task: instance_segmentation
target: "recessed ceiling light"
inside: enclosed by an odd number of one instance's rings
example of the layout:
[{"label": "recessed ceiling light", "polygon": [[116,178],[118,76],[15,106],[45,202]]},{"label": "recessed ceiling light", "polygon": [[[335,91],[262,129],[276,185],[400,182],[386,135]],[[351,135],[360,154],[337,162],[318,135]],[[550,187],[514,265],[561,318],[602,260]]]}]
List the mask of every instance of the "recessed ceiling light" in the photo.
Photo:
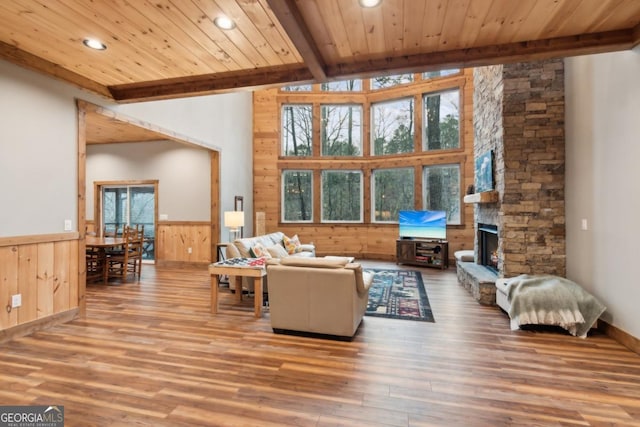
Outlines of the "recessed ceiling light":
[{"label": "recessed ceiling light", "polygon": [[105,44],[100,41],[96,39],[90,38],[86,38],[83,40],[83,44],[88,47],[92,49],[99,50],[104,50],[108,47]]},{"label": "recessed ceiling light", "polygon": [[359,0],[360,5],[363,7],[368,8],[372,8],[377,6],[383,1],[381,0]]},{"label": "recessed ceiling light", "polygon": [[236,24],[235,23],[235,22],[228,17],[224,15],[219,15],[221,16],[216,17],[213,22],[219,28],[225,30],[229,30],[234,28]]}]

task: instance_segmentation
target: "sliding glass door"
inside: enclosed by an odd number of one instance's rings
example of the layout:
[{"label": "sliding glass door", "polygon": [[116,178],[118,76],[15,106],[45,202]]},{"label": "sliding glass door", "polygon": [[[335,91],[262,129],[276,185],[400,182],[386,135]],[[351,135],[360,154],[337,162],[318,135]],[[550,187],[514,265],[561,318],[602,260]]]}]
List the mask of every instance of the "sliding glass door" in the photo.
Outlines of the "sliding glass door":
[{"label": "sliding glass door", "polygon": [[139,225],[144,225],[144,232],[145,240],[143,248],[143,260],[154,260],[155,222],[155,185],[103,185],[102,190],[102,222],[103,232],[108,235],[113,234],[120,235],[126,225],[132,226]]}]

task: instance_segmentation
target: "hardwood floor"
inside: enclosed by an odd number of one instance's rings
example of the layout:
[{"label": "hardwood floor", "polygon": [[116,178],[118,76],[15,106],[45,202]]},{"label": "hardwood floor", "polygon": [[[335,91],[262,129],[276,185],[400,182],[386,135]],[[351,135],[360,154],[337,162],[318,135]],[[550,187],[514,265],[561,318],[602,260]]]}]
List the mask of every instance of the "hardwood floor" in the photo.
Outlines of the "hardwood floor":
[{"label": "hardwood floor", "polygon": [[[457,282],[454,267],[446,271],[421,269],[436,322],[428,323],[366,317],[353,343],[272,334],[268,315],[255,320],[250,299],[241,307],[232,307],[233,299],[228,290],[221,290],[221,313],[213,317],[209,311],[209,277],[205,268],[179,269],[144,265],[141,283],[87,286],[87,317],[0,345],[0,405],[64,405],[66,426],[504,426],[591,426],[614,425],[640,426],[640,357],[601,333],[582,339],[552,331],[510,331],[508,317],[496,307],[479,306]],[[382,267],[399,268],[393,263],[380,263]]]}]

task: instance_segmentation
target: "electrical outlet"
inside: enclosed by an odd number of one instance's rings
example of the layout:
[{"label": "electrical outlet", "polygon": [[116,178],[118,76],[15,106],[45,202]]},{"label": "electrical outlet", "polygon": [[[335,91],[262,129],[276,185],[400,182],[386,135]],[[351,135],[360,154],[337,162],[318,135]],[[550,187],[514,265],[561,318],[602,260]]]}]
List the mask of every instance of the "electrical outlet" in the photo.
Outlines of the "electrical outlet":
[{"label": "electrical outlet", "polygon": [[11,304],[11,308],[17,308],[21,306],[21,294],[15,294],[17,295],[12,295]]},{"label": "electrical outlet", "polygon": [[190,247],[189,246],[187,250],[188,254],[192,254],[192,248]]}]

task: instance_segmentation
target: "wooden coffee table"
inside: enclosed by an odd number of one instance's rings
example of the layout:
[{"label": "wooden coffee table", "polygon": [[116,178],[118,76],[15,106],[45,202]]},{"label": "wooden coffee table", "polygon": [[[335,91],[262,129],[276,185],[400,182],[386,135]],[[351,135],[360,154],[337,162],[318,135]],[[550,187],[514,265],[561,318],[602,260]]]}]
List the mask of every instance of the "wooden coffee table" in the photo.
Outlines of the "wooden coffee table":
[{"label": "wooden coffee table", "polygon": [[266,274],[265,263],[265,258],[233,258],[214,263],[209,265],[209,272],[211,276],[211,314],[218,314],[218,295],[219,277],[223,275],[231,276],[235,276],[235,294],[238,302],[242,302],[242,277],[248,277],[253,278],[254,288],[254,311],[255,317],[260,318],[262,315],[263,293],[262,295],[263,283],[263,278]]}]

